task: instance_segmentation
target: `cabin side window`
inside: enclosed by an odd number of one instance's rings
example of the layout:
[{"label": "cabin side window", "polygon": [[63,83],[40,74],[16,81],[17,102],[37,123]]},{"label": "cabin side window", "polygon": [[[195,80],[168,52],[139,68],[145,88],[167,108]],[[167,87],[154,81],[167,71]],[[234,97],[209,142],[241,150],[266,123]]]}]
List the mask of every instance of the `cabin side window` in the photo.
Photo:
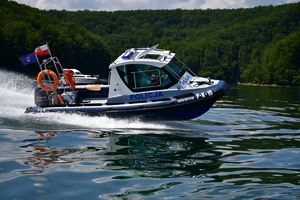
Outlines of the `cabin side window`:
[{"label": "cabin side window", "polygon": [[126,65],[120,66],[117,69],[119,74],[121,78],[128,87],[130,89],[133,91],[137,91],[154,90],[167,88],[176,83],[177,81],[167,70],[162,68],[158,68],[154,66],[141,64],[137,64],[133,65],[134,64],[130,65]]}]

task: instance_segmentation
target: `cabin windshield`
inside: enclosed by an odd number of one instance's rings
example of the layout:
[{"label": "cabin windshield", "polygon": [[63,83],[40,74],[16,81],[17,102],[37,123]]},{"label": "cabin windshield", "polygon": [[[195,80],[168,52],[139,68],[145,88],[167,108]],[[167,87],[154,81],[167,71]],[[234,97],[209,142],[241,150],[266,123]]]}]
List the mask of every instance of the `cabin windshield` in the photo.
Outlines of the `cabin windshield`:
[{"label": "cabin windshield", "polygon": [[152,90],[163,89],[168,88],[178,82],[178,77],[182,70],[181,68],[180,70],[175,66],[164,66],[163,68],[159,68],[154,66],[142,64],[132,64],[128,65],[123,65],[116,68],[121,78],[128,87],[131,90],[135,92],[140,91]]},{"label": "cabin windshield", "polygon": [[165,66],[164,67],[165,70],[175,78],[178,80],[180,80],[180,79],[185,72],[185,70],[183,68],[186,66],[183,66],[182,62],[179,61],[181,60],[177,59],[179,58],[173,57],[173,59]]}]

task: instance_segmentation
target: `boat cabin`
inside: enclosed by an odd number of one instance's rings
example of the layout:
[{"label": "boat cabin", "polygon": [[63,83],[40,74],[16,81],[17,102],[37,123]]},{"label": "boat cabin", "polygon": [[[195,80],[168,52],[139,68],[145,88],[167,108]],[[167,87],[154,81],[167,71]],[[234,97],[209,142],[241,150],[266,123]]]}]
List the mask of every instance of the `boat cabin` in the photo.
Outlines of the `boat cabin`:
[{"label": "boat cabin", "polygon": [[[158,45],[148,48],[133,48],[126,51],[120,56],[109,66],[110,70],[110,84],[108,102],[126,102],[142,100],[151,100],[156,98],[171,97],[175,90],[177,95],[180,89],[194,88],[189,83],[193,77],[192,75],[183,68],[187,67],[174,55],[176,54],[166,50],[155,49]],[[137,93],[140,93],[134,98],[131,96]],[[155,93],[155,91],[160,91],[163,93]]]}]

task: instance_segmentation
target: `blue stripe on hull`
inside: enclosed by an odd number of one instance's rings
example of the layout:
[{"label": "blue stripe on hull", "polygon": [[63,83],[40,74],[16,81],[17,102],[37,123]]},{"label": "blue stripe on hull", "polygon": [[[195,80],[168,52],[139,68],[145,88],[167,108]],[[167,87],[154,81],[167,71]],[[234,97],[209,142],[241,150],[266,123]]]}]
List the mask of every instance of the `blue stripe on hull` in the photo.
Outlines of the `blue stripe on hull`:
[{"label": "blue stripe on hull", "polygon": [[178,120],[187,120],[192,119],[198,117],[202,115],[210,109],[216,100],[211,100],[213,101],[209,101],[202,103],[193,105],[181,106],[174,108],[167,106],[166,107],[162,106],[159,108],[149,109],[145,109],[141,108],[141,109],[117,111],[113,112],[109,112],[108,110],[113,111],[113,109],[108,109],[108,107],[92,107],[74,108],[70,107],[66,108],[50,108],[52,109],[47,108],[46,111],[43,111],[43,108],[39,107],[32,108],[25,112],[29,113],[30,112],[34,113],[43,112],[58,112],[75,113],[79,112],[85,115],[96,116],[104,116],[122,118],[128,118],[133,117],[154,119]]},{"label": "blue stripe on hull", "polygon": [[[125,117],[123,118],[131,117],[135,117],[149,119],[153,120],[153,119],[157,120],[161,119],[170,120],[188,120],[196,118],[202,115],[208,111],[216,101],[211,101],[209,102],[208,102],[192,106],[188,106],[180,108],[166,110],[168,109],[162,109],[160,110],[158,109],[154,111],[146,112],[138,114],[133,114],[135,113],[129,114],[115,115],[112,117]],[[110,116],[112,115],[107,115]]]}]

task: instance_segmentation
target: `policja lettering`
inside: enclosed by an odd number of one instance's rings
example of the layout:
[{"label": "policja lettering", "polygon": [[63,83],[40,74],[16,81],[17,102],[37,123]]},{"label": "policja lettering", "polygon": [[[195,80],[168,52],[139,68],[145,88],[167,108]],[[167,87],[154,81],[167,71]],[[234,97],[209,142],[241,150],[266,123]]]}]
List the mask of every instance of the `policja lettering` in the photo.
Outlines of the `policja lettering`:
[{"label": "policja lettering", "polygon": [[153,92],[149,93],[144,93],[140,94],[130,95],[130,100],[137,100],[153,98],[162,97],[164,96],[162,92]]}]

